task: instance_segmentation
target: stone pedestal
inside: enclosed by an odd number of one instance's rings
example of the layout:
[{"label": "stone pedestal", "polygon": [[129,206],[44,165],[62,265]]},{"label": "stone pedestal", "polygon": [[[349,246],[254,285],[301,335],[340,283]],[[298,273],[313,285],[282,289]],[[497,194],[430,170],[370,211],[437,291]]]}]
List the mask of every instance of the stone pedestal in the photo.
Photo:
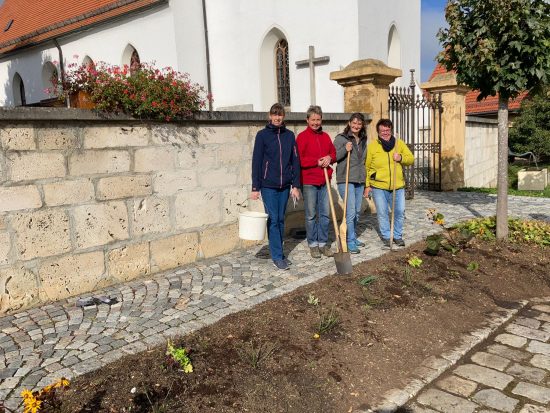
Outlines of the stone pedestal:
[{"label": "stone pedestal", "polygon": [[464,186],[464,166],[466,122],[465,103],[465,95],[470,90],[467,86],[459,85],[456,80],[456,74],[452,73],[446,73],[435,76],[432,80],[421,85],[422,89],[428,92],[442,94],[442,102],[444,109],[442,113],[441,128],[442,128],[441,145],[441,169],[442,190],[455,190]]},{"label": "stone pedestal", "polygon": [[330,78],[335,81],[344,88],[344,110],[349,113],[358,112],[372,114],[372,120],[368,127],[368,134],[369,138],[376,136],[375,125],[380,118],[388,118],[389,114],[388,100],[389,98],[389,85],[394,82],[396,78],[402,76],[402,70],[389,67],[379,60],[373,59],[366,59],[353,62],[343,69],[339,71],[331,72]]},{"label": "stone pedestal", "polygon": [[521,169],[518,173],[518,190],[524,190],[543,191],[548,184],[548,172],[547,168],[539,169],[541,168],[528,168],[526,169]]}]

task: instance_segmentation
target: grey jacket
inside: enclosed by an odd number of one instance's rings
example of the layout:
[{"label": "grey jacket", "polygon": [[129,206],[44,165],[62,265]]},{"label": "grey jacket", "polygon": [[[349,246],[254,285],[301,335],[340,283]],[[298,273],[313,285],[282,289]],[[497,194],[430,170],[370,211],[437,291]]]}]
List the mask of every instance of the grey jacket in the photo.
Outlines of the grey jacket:
[{"label": "grey jacket", "polygon": [[337,135],[333,142],[336,149],[336,157],[337,161],[336,176],[337,183],[345,183],[346,179],[346,164],[347,152],[345,148],[347,142],[352,142],[353,148],[350,154],[350,164],[349,183],[359,183],[364,185],[366,180],[366,169],[365,164],[367,152],[367,139],[365,138],[360,141],[358,146],[356,143],[355,139],[350,131],[347,136],[342,133]]}]

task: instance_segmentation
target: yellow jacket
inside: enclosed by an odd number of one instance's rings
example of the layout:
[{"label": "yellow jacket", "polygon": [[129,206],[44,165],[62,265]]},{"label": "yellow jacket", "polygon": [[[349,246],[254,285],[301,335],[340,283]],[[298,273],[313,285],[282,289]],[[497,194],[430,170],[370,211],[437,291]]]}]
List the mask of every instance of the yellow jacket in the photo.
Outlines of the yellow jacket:
[{"label": "yellow jacket", "polygon": [[385,152],[379,140],[375,139],[368,145],[367,156],[365,163],[366,169],[366,187],[370,186],[375,188],[389,190],[393,190],[393,174],[394,166],[393,155],[395,151],[402,156],[401,162],[397,162],[396,169],[396,189],[404,188],[405,184],[402,166],[412,165],[414,161],[414,157],[406,144],[402,140],[398,140],[394,148],[389,152]]}]

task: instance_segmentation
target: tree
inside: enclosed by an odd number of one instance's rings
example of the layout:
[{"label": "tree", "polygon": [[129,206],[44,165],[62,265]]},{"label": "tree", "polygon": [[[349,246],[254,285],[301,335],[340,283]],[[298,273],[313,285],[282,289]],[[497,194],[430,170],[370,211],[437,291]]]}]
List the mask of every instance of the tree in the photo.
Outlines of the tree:
[{"label": "tree", "polygon": [[480,92],[477,99],[481,100],[488,96],[499,95],[498,124],[497,231],[497,239],[503,239],[508,237],[507,207],[508,197],[507,161],[508,153],[508,102],[524,90],[530,91],[550,81],[550,3],[546,0],[449,0],[445,9],[445,15],[449,28],[439,30],[438,37],[444,49],[436,59],[449,71],[455,71],[458,83],[464,84]]},{"label": "tree", "polygon": [[550,160],[550,86],[546,86],[540,93],[536,93],[528,99],[523,100],[521,107],[520,114],[514,122],[509,134],[510,146],[517,152],[532,152],[538,160],[545,158]]}]

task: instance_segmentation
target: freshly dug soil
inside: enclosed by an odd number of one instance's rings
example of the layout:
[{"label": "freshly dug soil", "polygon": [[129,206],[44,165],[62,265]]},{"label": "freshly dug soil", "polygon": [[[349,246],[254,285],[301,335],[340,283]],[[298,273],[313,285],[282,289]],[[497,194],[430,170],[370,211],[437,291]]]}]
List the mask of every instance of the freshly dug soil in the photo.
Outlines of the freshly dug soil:
[{"label": "freshly dug soil", "polygon": [[[445,251],[434,257],[423,254],[424,242],[355,266],[352,276],[331,276],[255,307],[226,317],[215,324],[174,341],[178,345],[190,349],[194,372],[186,375],[168,362],[164,346],[136,355],[126,357],[106,367],[75,379],[70,389],[64,396],[64,412],[293,412],[345,412],[376,405],[387,390],[405,385],[414,370],[430,355],[438,355],[457,346],[461,335],[480,327],[490,312],[513,305],[514,301],[550,295],[550,249],[527,245],[474,241],[470,246],[454,255]],[[331,313],[340,321],[316,338],[321,317]],[[415,269],[406,262],[415,255],[424,261]]]}]

